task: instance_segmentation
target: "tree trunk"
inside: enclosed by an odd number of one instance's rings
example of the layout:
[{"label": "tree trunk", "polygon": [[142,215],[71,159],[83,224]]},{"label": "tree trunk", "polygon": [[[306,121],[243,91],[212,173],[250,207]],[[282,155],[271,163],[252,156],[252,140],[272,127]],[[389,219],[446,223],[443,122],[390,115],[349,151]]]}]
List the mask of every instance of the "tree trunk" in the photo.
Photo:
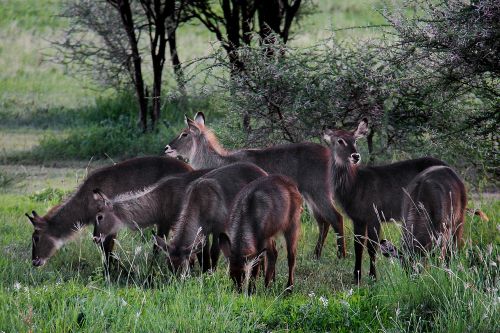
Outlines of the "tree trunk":
[{"label": "tree trunk", "polygon": [[186,95],[185,80],[183,70],[178,54],[176,43],[176,33],[175,29],[169,28],[168,37],[169,48],[171,60],[175,75],[178,86],[178,88],[182,95]]},{"label": "tree trunk", "polygon": [[142,74],[141,58],[139,51],[137,38],[135,31],[134,23],[130,4],[128,0],[121,0],[113,1],[109,0],[108,2],[119,11],[119,13],[126,31],[132,55],[132,60],[134,67],[134,84],[139,105],[139,118],[143,132],[147,132],[147,101],[145,97],[144,86],[144,82]]},{"label": "tree trunk", "polygon": [[368,135],[367,138],[368,150],[369,154],[369,158],[368,165],[373,165],[375,161],[375,156],[373,153],[373,139],[375,132],[375,131],[373,128]]},{"label": "tree trunk", "polygon": [[[152,129],[155,129],[156,125],[159,120],[161,111],[161,98],[162,74],[165,60],[166,38],[166,29],[165,25],[166,17],[166,8],[162,9],[162,4],[160,0],[155,0],[153,5],[154,9],[149,8],[147,13],[150,26],[151,55],[153,66],[153,82],[152,105],[151,119],[152,121]],[[154,34],[151,28],[154,24]],[[144,4],[147,6],[151,6],[151,4]]]}]

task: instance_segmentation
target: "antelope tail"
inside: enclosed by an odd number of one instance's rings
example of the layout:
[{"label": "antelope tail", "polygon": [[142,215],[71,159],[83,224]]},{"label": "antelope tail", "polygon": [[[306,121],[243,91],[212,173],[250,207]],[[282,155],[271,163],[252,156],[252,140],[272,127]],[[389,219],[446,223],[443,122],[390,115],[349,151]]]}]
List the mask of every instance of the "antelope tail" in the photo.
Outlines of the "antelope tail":
[{"label": "antelope tail", "polygon": [[482,221],[484,221],[488,222],[489,220],[488,216],[482,211],[478,209],[474,209],[468,208],[465,210],[470,214],[479,216]]}]

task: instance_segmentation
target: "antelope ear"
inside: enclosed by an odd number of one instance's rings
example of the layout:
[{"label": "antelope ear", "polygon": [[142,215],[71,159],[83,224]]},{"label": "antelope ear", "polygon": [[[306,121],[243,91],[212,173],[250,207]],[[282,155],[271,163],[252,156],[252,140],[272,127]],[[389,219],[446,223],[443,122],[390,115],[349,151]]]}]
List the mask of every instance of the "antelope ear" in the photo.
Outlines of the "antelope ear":
[{"label": "antelope ear", "polygon": [[220,233],[218,238],[219,244],[219,246],[223,253],[226,258],[228,258],[230,257],[231,249],[231,242],[227,234],[224,233]]},{"label": "antelope ear", "polygon": [[204,113],[200,111],[196,113],[194,120],[198,125],[200,125],[204,126],[205,124],[205,117]]},{"label": "antelope ear", "polygon": [[168,252],[166,240],[165,241],[164,237],[161,237],[155,234],[154,237],[154,241],[155,245],[156,245],[161,249],[166,252]]},{"label": "antelope ear", "polygon": [[33,216],[31,216],[27,213],[25,213],[25,216],[28,217],[28,218],[36,230],[43,230],[46,225],[45,220],[41,217],[34,211],[32,211]]},{"label": "antelope ear", "polygon": [[334,135],[333,131],[330,129],[325,129],[323,132],[323,138],[326,142],[330,144],[333,141],[332,138]]},{"label": "antelope ear", "polygon": [[195,122],[191,119],[185,114],[184,115],[184,121],[186,126],[189,126]]},{"label": "antelope ear", "polygon": [[187,117],[187,115],[185,115],[185,122],[187,127],[188,127],[191,132],[196,133],[200,133],[200,128],[198,127],[198,123]]},{"label": "antelope ear", "polygon": [[111,201],[110,200],[100,189],[97,188],[93,190],[93,197],[96,202],[105,206],[109,206],[111,205]]},{"label": "antelope ear", "polygon": [[367,118],[363,118],[358,125],[358,126],[355,132],[354,133],[354,137],[356,140],[358,139],[366,136],[368,132],[368,120]]},{"label": "antelope ear", "polygon": [[35,223],[35,218],[31,216],[27,213],[25,213],[25,215],[30,221],[34,226],[36,222]]}]

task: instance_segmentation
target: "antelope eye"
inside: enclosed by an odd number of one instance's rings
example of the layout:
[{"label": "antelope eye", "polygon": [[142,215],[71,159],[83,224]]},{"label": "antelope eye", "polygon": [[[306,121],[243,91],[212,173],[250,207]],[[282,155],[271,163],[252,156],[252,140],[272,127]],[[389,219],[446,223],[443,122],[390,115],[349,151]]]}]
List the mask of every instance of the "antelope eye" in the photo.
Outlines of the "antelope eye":
[{"label": "antelope eye", "polygon": [[98,216],[97,214],[97,221],[99,221],[100,222],[103,218],[103,216],[99,214]]},{"label": "antelope eye", "polygon": [[188,134],[185,132],[184,131],[181,135],[181,137],[186,137]]},{"label": "antelope eye", "polygon": [[344,140],[342,139],[338,139],[337,141],[339,144],[346,145]]},{"label": "antelope eye", "polygon": [[33,238],[33,242],[36,243],[39,241],[39,236],[37,235],[35,235],[31,238]]}]

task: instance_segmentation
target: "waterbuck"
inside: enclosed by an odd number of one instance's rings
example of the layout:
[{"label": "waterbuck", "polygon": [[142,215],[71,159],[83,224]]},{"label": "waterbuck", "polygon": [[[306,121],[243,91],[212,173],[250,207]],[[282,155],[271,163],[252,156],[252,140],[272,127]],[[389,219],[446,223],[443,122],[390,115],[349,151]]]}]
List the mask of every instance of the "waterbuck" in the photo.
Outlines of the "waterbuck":
[{"label": "waterbuck", "polygon": [[[216,268],[220,252],[218,241],[218,234],[224,230],[224,225],[231,206],[238,192],[246,185],[256,179],[268,175],[265,171],[251,163],[236,163],[213,170],[191,183],[186,193],[179,219],[173,229],[174,234],[168,246],[164,237],[156,236],[156,244],[168,254],[169,266],[175,273],[187,268],[187,263],[192,254],[200,252],[203,247],[203,271]],[[209,252],[209,235],[212,235],[212,246]]]},{"label": "waterbuck", "polygon": [[181,206],[189,184],[210,171],[210,169],[204,169],[166,177],[154,184],[140,191],[133,191],[120,194],[113,198],[109,199],[101,189],[94,189],[94,197],[98,210],[95,218],[94,241],[99,244],[103,242],[109,235],[115,235],[123,228],[127,227],[134,230],[146,228],[154,225],[158,227],[157,235],[161,237],[167,237],[171,228],[176,221],[181,210]]},{"label": "waterbuck", "polygon": [[205,117],[202,112],[198,112],[193,121],[185,115],[186,128],[165,147],[165,154],[175,157],[181,156],[188,159],[194,169],[213,167],[217,167],[238,161],[247,161],[255,164],[270,174],[280,174],[288,176],[295,181],[301,194],[310,207],[319,227],[319,235],[314,253],[317,258],[321,257],[322,248],[331,225],[337,233],[338,257],[345,257],[345,244],[342,215],[333,207],[332,197],[330,165],[331,154],[328,149],[319,144],[311,143],[302,143],[279,145],[262,149],[244,149],[233,151],[227,151],[219,143],[216,137],[205,125]]},{"label": "waterbuck", "polygon": [[267,287],[274,277],[277,254],[274,237],[281,232],[285,238],[287,248],[289,273],[288,277],[287,288],[290,292],[293,286],[297,244],[300,227],[300,216],[302,209],[302,198],[295,183],[289,178],[281,175],[271,175],[256,180],[244,187],[236,197],[225,227],[227,233],[220,233],[219,238],[219,244],[224,254],[229,260],[231,278],[235,283],[240,293],[242,289],[242,284],[245,277],[246,271],[252,270],[252,275],[250,279],[249,292],[255,290],[255,280],[259,272],[260,262],[265,252],[267,264],[265,274],[265,286]]},{"label": "waterbuck", "polygon": [[404,161],[386,165],[369,167],[359,167],[361,157],[356,148],[356,140],[365,136],[368,131],[368,120],[363,118],[355,131],[335,130],[327,129],[324,133],[324,138],[332,152],[332,161],[331,166],[333,177],[333,185],[336,199],[353,222],[355,239],[354,245],[355,253],[355,261],[354,278],[356,282],[360,282],[361,272],[362,254],[366,236],[368,240],[367,246],[370,259],[370,276],[376,278],[375,262],[380,230],[380,223],[391,218],[398,220],[402,218],[401,204],[404,196],[403,188],[407,186],[418,173],[432,166],[447,164],[437,159],[428,157]]},{"label": "waterbuck", "polygon": [[452,248],[457,248],[461,241],[466,212],[467,199],[465,186],[460,178],[451,168],[443,166],[435,166],[425,170],[415,177],[407,187],[402,202],[402,208],[404,220],[402,243],[402,251],[400,251],[386,239],[381,241],[381,252],[386,256],[398,257],[406,266],[417,255],[421,255],[429,252],[435,248],[440,248],[442,259],[449,259],[449,254]]},{"label": "waterbuck", "polygon": [[[152,184],[165,176],[193,171],[191,167],[185,163],[176,159],[167,157],[143,157],[131,159],[111,166],[101,168],[91,173],[72,195],[62,204],[52,208],[44,217],[40,216],[33,210],[32,216],[26,215],[34,226],[34,232],[32,236],[32,262],[34,266],[43,266],[51,256],[83,226],[93,223],[97,212],[97,206],[93,197],[93,189],[100,188],[109,195],[114,195],[135,189],[137,190]],[[102,245],[105,256],[105,262],[108,267],[111,252],[113,248],[115,235],[112,234],[105,239]]]}]

